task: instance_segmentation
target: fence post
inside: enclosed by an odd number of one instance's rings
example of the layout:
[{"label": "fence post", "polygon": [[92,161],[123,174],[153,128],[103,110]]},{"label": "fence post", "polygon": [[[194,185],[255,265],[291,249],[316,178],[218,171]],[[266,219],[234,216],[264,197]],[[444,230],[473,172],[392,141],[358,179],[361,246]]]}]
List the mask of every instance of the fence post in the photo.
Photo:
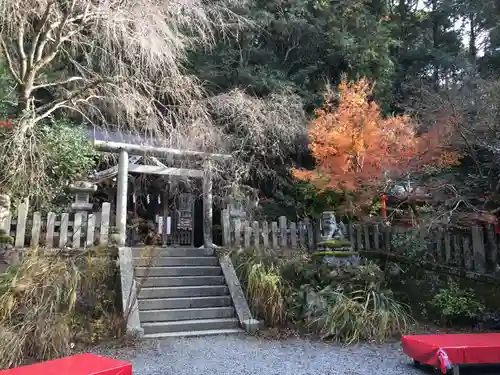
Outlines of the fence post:
[{"label": "fence post", "polygon": [[314,232],[312,223],[310,219],[308,217],[305,221],[306,226],[307,230],[307,237],[308,247],[310,251],[314,251],[315,250],[314,247],[315,244],[314,239]]},{"label": "fence post", "polygon": [[81,212],[76,212],[74,215],[73,229],[72,246],[73,249],[77,249],[80,248],[81,244],[81,235],[82,231],[81,230],[83,222],[83,213]]},{"label": "fence post", "polygon": [[305,226],[304,222],[300,221],[299,221],[298,225],[299,233],[299,245],[301,248],[305,248],[306,247],[305,238]]},{"label": "fence post", "polygon": [[69,213],[62,213],[61,217],[61,221],[59,235],[59,248],[65,248],[67,244],[68,238]]},{"label": "fence post", "polygon": [[362,235],[362,229],[361,224],[359,224],[355,226],[356,232],[356,250],[363,250]]},{"label": "fence post", "polygon": [[108,233],[109,233],[110,219],[110,212],[111,207],[110,203],[106,202],[102,204],[101,222],[100,227],[100,244],[104,246],[107,246],[109,238]]},{"label": "fence post", "polygon": [[38,246],[40,241],[41,221],[41,216],[40,212],[34,212],[33,217],[32,227],[31,234],[31,239],[30,243],[32,247],[34,247]]},{"label": "fence post", "polygon": [[451,249],[451,237],[448,231],[444,235],[444,239],[445,257],[445,261],[448,265],[452,260]]},{"label": "fence post", "polygon": [[471,248],[470,244],[471,242],[469,236],[464,236],[462,240],[463,251],[462,252],[464,258],[463,261],[465,268],[471,271],[474,267]]},{"label": "fence post", "polygon": [[222,211],[222,228],[223,232],[222,245],[225,247],[230,247],[231,245],[231,225],[230,221],[229,210],[226,209]]},{"label": "fence post", "polygon": [[350,234],[349,235],[349,241],[351,244],[352,249],[355,250],[357,247],[357,237],[356,239],[357,226],[356,224],[350,223],[349,226],[350,227],[349,230]]},{"label": "fence post", "polygon": [[269,246],[269,230],[268,223],[269,222],[266,221],[262,222],[262,227],[263,245],[266,250]]},{"label": "fence post", "polygon": [[462,266],[462,259],[463,253],[460,244],[460,240],[459,236],[455,234],[456,235],[453,235],[453,263],[459,266]]},{"label": "fence post", "polygon": [[244,247],[246,248],[250,248],[251,240],[251,233],[252,229],[249,224],[248,221],[245,221],[243,225],[244,227]]},{"label": "fence post", "polygon": [[28,199],[24,199],[18,206],[17,215],[16,233],[15,240],[15,248],[24,248],[25,244],[25,238],[26,226],[27,216],[29,208],[29,203]]},{"label": "fence post", "polygon": [[234,221],[235,225],[235,245],[236,247],[240,247],[241,245],[241,222],[240,218],[236,218]]},{"label": "fence post", "polygon": [[277,234],[278,230],[278,226],[277,222],[273,221],[271,224],[272,238],[272,245],[273,249],[277,249],[278,247],[278,238]]},{"label": "fence post", "polygon": [[364,227],[364,239],[365,249],[366,251],[370,250],[371,246],[370,245],[369,228],[369,224],[366,224],[362,227]]},{"label": "fence post", "polygon": [[283,247],[287,247],[287,219],[285,216],[281,216],[279,219],[280,231],[280,246]]},{"label": "fence post", "polygon": [[[95,213],[91,212],[87,214],[87,229],[85,245],[87,247],[92,247],[94,244],[95,230],[96,218]],[[62,222],[62,217],[61,219],[61,224]]]},{"label": "fence post", "polygon": [[380,250],[380,235],[378,223],[373,226],[374,240],[374,244],[375,250]]},{"label": "fence post", "polygon": [[47,215],[47,219],[46,240],[46,247],[50,249],[51,248],[53,248],[54,244],[53,245],[54,235],[54,230],[56,218],[56,214],[53,212],[49,212]]},{"label": "fence post", "polygon": [[391,252],[391,247],[392,249],[391,242],[391,229],[390,225],[384,225],[384,239],[386,250],[384,251],[389,252]]},{"label": "fence post", "polygon": [[489,224],[487,227],[487,231],[488,247],[489,258],[491,262],[491,267],[490,269],[495,272],[498,264],[498,257],[497,252],[498,250],[496,240],[496,236],[493,225]]},{"label": "fence post", "polygon": [[254,245],[256,249],[259,249],[260,245],[260,239],[259,226],[259,222],[254,220],[252,230],[254,238]]},{"label": "fence post", "polygon": [[296,247],[297,249],[297,231],[296,224],[295,222],[291,222],[290,225],[290,235],[291,247],[295,249]]},{"label": "fence post", "polygon": [[481,232],[483,229],[482,227],[474,226],[472,229],[472,239],[473,253],[474,267],[477,272],[482,273],[486,273],[485,255],[484,242],[483,237]]}]

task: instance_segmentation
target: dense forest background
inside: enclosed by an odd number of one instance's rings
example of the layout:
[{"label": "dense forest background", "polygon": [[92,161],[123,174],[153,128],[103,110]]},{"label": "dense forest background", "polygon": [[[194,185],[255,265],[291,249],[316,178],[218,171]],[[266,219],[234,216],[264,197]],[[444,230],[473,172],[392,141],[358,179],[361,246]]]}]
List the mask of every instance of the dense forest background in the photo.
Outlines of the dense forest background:
[{"label": "dense forest background", "polygon": [[[500,4],[494,1],[450,0],[339,0],[333,1],[313,0],[259,1],[244,13],[255,25],[217,44],[213,51],[196,54],[190,59],[191,67],[214,94],[238,88],[262,97],[287,88],[301,96],[308,117],[322,102],[326,85],[337,86],[344,74],[352,81],[366,76],[375,83],[373,95],[386,116],[409,114],[419,121],[422,130],[439,121],[453,121],[454,131],[453,146],[463,154],[461,166],[441,172],[446,190],[447,204],[439,208],[441,215],[447,211],[496,213],[499,206],[498,151],[498,119],[500,59]],[[318,209],[327,200],[334,202],[338,197],[323,195],[321,205],[306,186],[293,183],[284,169],[268,178],[260,187],[266,197],[262,203],[270,215],[302,216]],[[301,147],[290,154],[287,162],[307,168],[311,162]],[[274,169],[279,169],[281,165],[275,160]]]},{"label": "dense forest background", "polygon": [[[33,8],[18,8],[15,2],[8,2],[2,17],[1,117],[14,119],[14,129],[0,128],[0,166],[2,190],[15,195],[30,195],[37,206],[56,199],[64,185],[108,164],[86,143],[85,126],[90,125],[167,137],[172,147],[189,147],[233,154],[233,164],[222,167],[215,185],[217,195],[252,190],[260,196],[261,215],[303,217],[347,201],[341,193],[318,193],[309,184],[293,179],[291,169],[315,167],[308,149],[307,126],[325,99],[336,101],[331,95],[343,78],[353,82],[365,77],[374,85],[367,100],[376,100],[385,117],[410,115],[422,133],[440,123],[453,129],[451,147],[461,155],[460,165],[410,177],[399,185],[425,186],[432,199],[428,203],[438,220],[464,215],[473,221],[491,221],[500,210],[498,109],[500,104],[500,4],[494,0],[293,0],[215,1],[210,7],[201,1],[179,2],[162,8],[150,0],[140,3],[144,18],[137,18],[133,3],[107,1],[91,10],[81,1],[61,2],[32,0]],[[377,213],[377,196],[369,206],[356,209],[358,217]]]}]

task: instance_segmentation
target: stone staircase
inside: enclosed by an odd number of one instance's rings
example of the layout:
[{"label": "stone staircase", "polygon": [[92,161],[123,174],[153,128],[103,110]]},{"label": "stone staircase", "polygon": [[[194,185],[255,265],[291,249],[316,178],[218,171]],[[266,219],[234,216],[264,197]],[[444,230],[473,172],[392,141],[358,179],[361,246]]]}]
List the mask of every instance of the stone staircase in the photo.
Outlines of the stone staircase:
[{"label": "stone staircase", "polygon": [[148,249],[148,254],[139,248],[132,248],[135,278],[139,284],[138,304],[140,323],[146,338],[152,338],[174,336],[190,336],[235,333],[242,331],[217,257],[213,255],[207,255],[204,249],[192,248],[162,248]]}]

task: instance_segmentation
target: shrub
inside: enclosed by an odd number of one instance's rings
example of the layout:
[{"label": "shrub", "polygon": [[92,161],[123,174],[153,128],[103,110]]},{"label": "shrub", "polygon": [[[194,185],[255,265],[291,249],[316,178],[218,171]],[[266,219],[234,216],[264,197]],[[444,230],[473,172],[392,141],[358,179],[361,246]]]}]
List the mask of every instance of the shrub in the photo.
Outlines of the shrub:
[{"label": "shrub", "polygon": [[[0,368],[8,368],[20,365],[27,359],[38,361],[47,360],[68,355],[73,342],[91,343],[105,335],[115,335],[124,325],[119,321],[115,303],[116,261],[111,257],[97,253],[90,253],[65,256],[60,253],[45,255],[37,250],[33,250],[24,255],[19,264],[10,267],[5,274],[0,275]],[[106,325],[100,324],[106,320]]]},{"label": "shrub", "polygon": [[294,316],[305,321],[308,326],[321,334],[323,338],[330,338],[350,344],[362,340],[369,340],[382,341],[400,333],[407,331],[413,320],[409,315],[407,307],[401,304],[394,299],[391,291],[385,288],[384,274],[375,263],[367,263],[357,268],[347,267],[338,270],[334,269],[326,273],[324,268],[320,271],[323,276],[322,282],[303,285],[300,290],[294,293]]},{"label": "shrub", "polygon": [[442,324],[453,324],[469,322],[480,313],[484,312],[485,306],[476,299],[474,291],[471,289],[461,289],[459,285],[454,282],[450,282],[447,288],[442,289],[433,297],[429,303],[431,309],[435,310],[434,312],[440,319]]},{"label": "shrub", "polygon": [[4,229],[0,229],[0,245],[13,244],[14,240],[10,235],[8,235]]},{"label": "shrub", "polygon": [[333,269],[324,264],[298,259],[280,260],[269,257],[260,257],[245,251],[235,253],[238,274],[247,294],[252,311],[269,325],[281,324],[288,320],[317,332],[324,338],[331,338],[347,343],[351,343],[361,340],[371,340],[382,341],[398,333],[407,331],[413,320],[408,313],[406,306],[395,301],[390,290],[385,289],[384,274],[376,264],[368,263],[356,268],[348,267]]},{"label": "shrub", "polygon": [[391,239],[391,245],[399,252],[410,258],[421,258],[423,253],[424,255],[427,249],[427,245],[419,229],[408,229],[401,233],[393,233]]}]

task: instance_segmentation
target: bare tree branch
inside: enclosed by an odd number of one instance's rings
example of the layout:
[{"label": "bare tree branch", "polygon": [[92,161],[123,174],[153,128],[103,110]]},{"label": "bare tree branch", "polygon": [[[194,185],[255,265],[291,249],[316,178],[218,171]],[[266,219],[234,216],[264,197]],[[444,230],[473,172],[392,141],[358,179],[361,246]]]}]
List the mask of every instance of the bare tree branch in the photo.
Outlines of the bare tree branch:
[{"label": "bare tree branch", "polygon": [[25,25],[26,24],[22,23],[19,25],[18,32],[17,45],[20,58],[19,64],[20,66],[20,71],[19,75],[21,79],[25,79],[24,78],[27,72],[27,58],[26,53],[24,47],[25,29]]},{"label": "bare tree branch", "polygon": [[86,79],[84,78],[79,76],[75,76],[64,80],[60,81],[42,84],[40,84],[33,86],[33,90],[37,90],[38,89],[51,87],[62,86],[66,85],[73,82],[79,81],[83,81]]},{"label": "bare tree branch", "polygon": [[[50,14],[51,9],[54,4],[54,1],[48,1],[44,12],[34,31],[35,35],[33,39],[31,49],[29,55],[29,68],[31,69],[33,66],[35,61],[35,57],[38,53],[37,52],[41,45],[45,45],[48,36],[48,32],[43,32],[48,21]],[[43,50],[43,47],[40,49]]]},{"label": "bare tree branch", "polygon": [[13,65],[12,59],[9,52],[7,48],[7,46],[3,38],[1,38],[0,41],[3,53],[5,58],[7,62],[8,68],[10,73],[14,79],[18,84],[22,84],[23,82],[19,76],[16,72]]}]

